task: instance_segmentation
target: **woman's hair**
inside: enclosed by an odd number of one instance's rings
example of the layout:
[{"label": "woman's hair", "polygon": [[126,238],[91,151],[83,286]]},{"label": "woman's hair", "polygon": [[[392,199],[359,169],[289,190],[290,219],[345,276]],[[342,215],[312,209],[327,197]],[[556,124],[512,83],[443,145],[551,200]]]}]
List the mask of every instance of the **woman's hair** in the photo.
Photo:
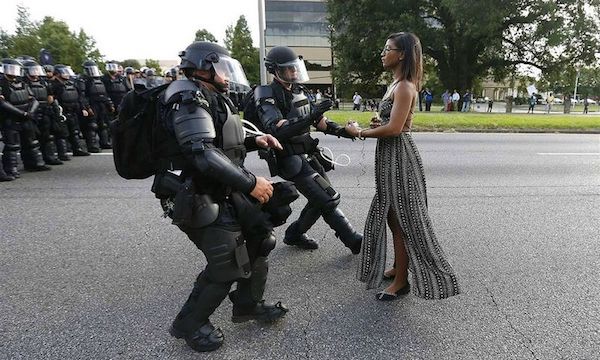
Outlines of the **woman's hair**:
[{"label": "woman's hair", "polygon": [[414,84],[418,91],[420,91],[423,71],[422,58],[422,50],[420,41],[418,37],[412,33],[404,32],[401,32],[392,34],[387,38],[392,41],[396,48],[401,49],[404,53],[404,58],[402,66],[402,79],[408,80]]}]

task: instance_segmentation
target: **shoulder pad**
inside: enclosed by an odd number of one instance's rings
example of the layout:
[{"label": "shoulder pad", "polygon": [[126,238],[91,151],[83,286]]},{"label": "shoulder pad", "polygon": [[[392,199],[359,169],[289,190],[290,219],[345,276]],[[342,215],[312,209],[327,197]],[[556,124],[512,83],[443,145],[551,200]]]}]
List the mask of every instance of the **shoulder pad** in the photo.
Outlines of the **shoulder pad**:
[{"label": "shoulder pad", "polygon": [[268,98],[272,98],[274,97],[274,93],[272,88],[271,87],[267,85],[262,85],[264,86],[257,86],[254,91],[254,96],[257,101],[261,99]]},{"label": "shoulder pad", "polygon": [[167,103],[171,101],[171,98],[179,93],[184,92],[191,92],[189,91],[196,92],[201,90],[193,81],[187,80],[177,80],[171,83],[170,83],[168,87],[165,91],[164,99]]}]

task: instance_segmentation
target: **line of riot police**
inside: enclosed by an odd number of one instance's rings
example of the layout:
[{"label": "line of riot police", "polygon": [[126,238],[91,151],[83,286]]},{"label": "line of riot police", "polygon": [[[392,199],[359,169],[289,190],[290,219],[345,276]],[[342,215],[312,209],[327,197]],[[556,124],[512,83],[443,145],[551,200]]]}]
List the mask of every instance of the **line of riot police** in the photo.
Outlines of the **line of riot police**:
[{"label": "line of riot police", "polygon": [[156,76],[154,69],[144,67],[139,70],[129,67],[124,69],[118,62],[107,62],[106,71],[103,75],[94,61],[88,60],[83,63],[83,73],[78,77],[69,66],[61,64],[40,66],[31,56],[21,56],[14,59],[2,59],[0,79],[0,140],[3,144],[2,148],[2,160],[0,164],[0,181],[12,181],[20,176],[18,156],[20,152],[24,170],[29,171],[44,171],[52,169],[49,165],[60,165],[70,160],[69,151],[75,156],[86,156],[112,147],[109,127],[110,121],[117,116],[117,109],[126,93],[132,89],[147,89],[176,79],[179,69],[173,68],[166,72],[164,77]]}]

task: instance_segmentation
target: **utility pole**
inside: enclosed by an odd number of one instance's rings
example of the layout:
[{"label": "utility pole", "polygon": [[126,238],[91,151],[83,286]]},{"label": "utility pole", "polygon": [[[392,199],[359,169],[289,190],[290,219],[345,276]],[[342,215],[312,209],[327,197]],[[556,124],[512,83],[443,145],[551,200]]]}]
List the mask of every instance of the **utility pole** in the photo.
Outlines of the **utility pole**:
[{"label": "utility pole", "polygon": [[266,54],[265,47],[265,7],[264,0],[258,0],[259,22],[259,51],[260,73],[260,85],[267,85],[267,75],[264,60]]}]

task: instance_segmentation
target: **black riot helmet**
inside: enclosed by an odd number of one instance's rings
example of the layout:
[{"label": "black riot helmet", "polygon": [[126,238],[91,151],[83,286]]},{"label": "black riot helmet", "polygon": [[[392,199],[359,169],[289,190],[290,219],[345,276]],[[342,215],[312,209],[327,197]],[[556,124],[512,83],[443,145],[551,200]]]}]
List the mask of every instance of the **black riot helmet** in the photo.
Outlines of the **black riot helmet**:
[{"label": "black riot helmet", "polygon": [[117,62],[113,61],[110,61],[106,63],[106,65],[105,69],[112,75],[113,75],[117,74],[119,70],[119,66],[120,66]]},{"label": "black riot helmet", "polygon": [[134,68],[129,66],[124,69],[125,76],[126,75],[133,75],[134,73]]},{"label": "black riot helmet", "polygon": [[102,75],[101,74],[97,65],[95,61],[91,60],[87,60],[82,64],[83,68],[84,74],[90,77],[99,77]]},{"label": "black riot helmet", "polygon": [[43,76],[46,76],[46,73],[42,67],[36,62],[32,60],[24,60],[22,63],[25,75],[31,78],[35,78]]},{"label": "black riot helmet", "polygon": [[303,83],[309,80],[308,74],[303,60],[301,56],[297,56],[295,52],[290,48],[286,46],[276,46],[269,51],[265,59],[265,66],[268,72],[272,74],[276,78],[281,81],[287,83]]},{"label": "black riot helmet", "polygon": [[6,58],[2,60],[2,66],[4,75],[9,79],[9,80],[14,81],[17,77],[22,76],[22,64],[18,61],[14,59]]},{"label": "black riot helmet", "polygon": [[[202,41],[191,43],[184,51],[178,53],[182,60],[178,68],[185,71],[187,77],[190,72],[186,69],[196,70],[194,69],[209,71],[211,72],[211,79],[199,79],[215,85],[214,79],[215,73],[224,80],[229,83],[235,83],[249,85],[243,69],[241,65],[237,60],[232,58],[227,50],[221,46],[212,42]],[[220,87],[223,92],[227,90]]]},{"label": "black riot helmet", "polygon": [[61,64],[57,64],[54,68],[54,74],[62,79],[67,80],[68,80],[72,77],[75,77],[75,73],[73,71],[70,66],[65,65]]}]

